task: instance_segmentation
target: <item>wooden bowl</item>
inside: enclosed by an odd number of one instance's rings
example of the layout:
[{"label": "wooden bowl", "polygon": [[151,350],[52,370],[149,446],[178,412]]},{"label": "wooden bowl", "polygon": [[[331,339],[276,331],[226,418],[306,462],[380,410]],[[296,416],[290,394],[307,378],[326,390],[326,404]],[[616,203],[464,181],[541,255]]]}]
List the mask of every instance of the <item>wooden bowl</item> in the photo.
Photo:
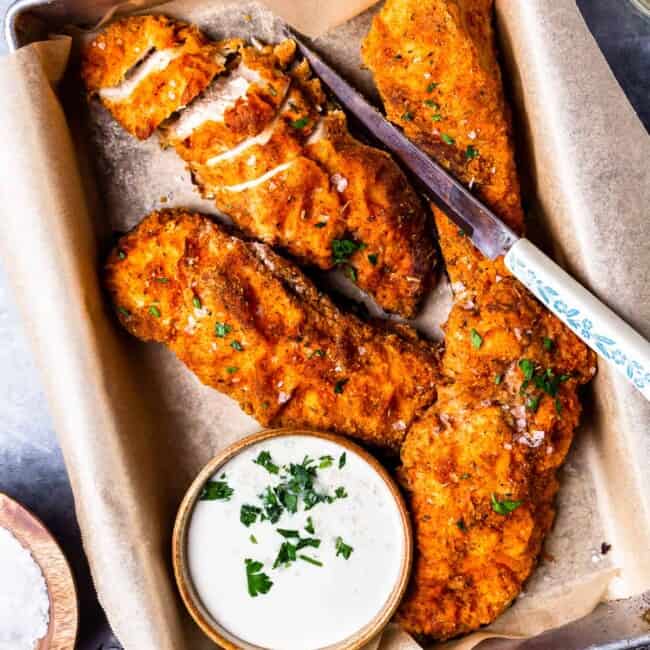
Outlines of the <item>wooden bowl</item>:
[{"label": "wooden bowl", "polygon": [[45,579],[49,598],[49,622],[47,634],[39,641],[35,650],[73,650],[77,634],[78,616],[76,589],[68,563],[59,546],[42,522],[26,509],[7,495],[0,493],[0,526],[10,531],[23,546],[29,551],[41,570]]},{"label": "wooden bowl", "polygon": [[243,450],[262,441],[277,437],[290,435],[311,436],[331,441],[355,453],[368,463],[384,481],[396,502],[404,535],[404,552],[401,561],[398,580],[382,608],[372,620],[352,636],[336,644],[328,646],[320,650],[357,650],[379,634],[392,617],[407,587],[411,569],[413,552],[413,541],[410,517],[398,487],[383,466],[369,453],[348,439],[335,435],[317,431],[294,429],[270,429],[248,436],[231,445],[207,463],[190,486],[179,508],[174,527],[172,543],[172,557],[175,576],[181,596],[189,612],[204,633],[213,641],[227,650],[266,650],[258,646],[252,645],[235,637],[212,618],[202,604],[193,586],[189,572],[186,551],[187,530],[195,504],[205,483],[224,465]]}]

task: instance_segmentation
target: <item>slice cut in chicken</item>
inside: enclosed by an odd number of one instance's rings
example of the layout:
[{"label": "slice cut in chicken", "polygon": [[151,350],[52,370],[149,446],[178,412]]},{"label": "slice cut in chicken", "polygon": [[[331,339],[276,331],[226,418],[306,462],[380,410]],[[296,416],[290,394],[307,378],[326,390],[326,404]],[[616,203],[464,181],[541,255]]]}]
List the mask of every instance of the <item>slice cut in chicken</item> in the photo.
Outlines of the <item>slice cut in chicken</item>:
[{"label": "slice cut in chicken", "polygon": [[223,71],[230,44],[209,42],[196,27],[161,16],[137,16],[118,21],[91,41],[85,49],[81,73],[89,92],[97,95],[119,123],[130,133],[141,139],[146,139],[165,119],[186,105],[206,88],[215,75]]}]

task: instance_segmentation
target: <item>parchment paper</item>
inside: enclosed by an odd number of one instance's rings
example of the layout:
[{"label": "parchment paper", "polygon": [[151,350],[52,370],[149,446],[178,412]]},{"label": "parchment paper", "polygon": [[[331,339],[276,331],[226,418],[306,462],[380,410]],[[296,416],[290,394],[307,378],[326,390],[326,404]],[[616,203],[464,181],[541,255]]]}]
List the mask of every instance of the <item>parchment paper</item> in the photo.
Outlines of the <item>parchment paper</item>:
[{"label": "parchment paper", "polygon": [[[214,213],[212,206],[200,200],[175,153],[161,151],[154,139],[140,144],[126,134],[96,106],[87,114],[71,59],[69,78],[60,87],[66,113],[53,90],[68,64],[69,39],[32,45],[0,61],[0,215],[0,239],[4,265],[12,281],[44,375],[47,393],[75,494],[77,512],[96,587],[113,629],[127,650],[204,649],[212,646],[189,620],[177,598],[169,566],[171,527],[180,498],[199,469],[214,453],[237,438],[260,428],[232,400],[202,385],[166,349],[136,342],[119,328],[100,291],[98,274],[113,231],[129,228],[154,207],[183,205]],[[532,229],[555,257],[646,336],[650,338],[650,295],[649,268],[650,142],[616,82],[571,0],[497,1],[500,40],[513,100]],[[527,636],[561,625],[589,612],[600,600],[637,594],[650,588],[650,406],[603,362],[585,401],[585,415],[561,478],[558,518],[546,545],[545,557],[514,606],[487,629],[446,647],[468,648],[490,635]],[[253,3],[176,2],[156,9],[197,22],[213,36],[242,35],[273,41],[275,24],[272,14]],[[344,73],[372,97],[371,77],[359,68],[358,43],[369,27],[373,9],[320,36],[315,42]],[[349,17],[353,2],[330,0],[316,12],[313,1],[272,0],[277,10],[311,32]],[[449,301],[444,280],[429,298],[416,326],[435,337]],[[408,650],[421,647],[393,625],[372,648]],[[609,554],[601,554],[601,542],[613,545]],[[300,22],[317,15],[321,22]]]}]

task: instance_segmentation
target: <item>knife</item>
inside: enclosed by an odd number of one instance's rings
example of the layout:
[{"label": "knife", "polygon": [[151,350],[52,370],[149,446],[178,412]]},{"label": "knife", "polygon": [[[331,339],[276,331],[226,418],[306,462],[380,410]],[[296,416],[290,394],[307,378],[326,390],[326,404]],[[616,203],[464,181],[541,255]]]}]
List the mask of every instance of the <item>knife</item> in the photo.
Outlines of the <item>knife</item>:
[{"label": "knife", "polygon": [[300,52],[307,60],[315,73],[337,98],[343,107],[357,118],[421,183],[430,199],[440,207],[463,231],[486,257],[493,260],[501,256],[510,272],[587,345],[616,368],[650,401],[650,343],[526,238],[519,236],[498,218],[491,210],[434,160],[413,144],[400,129],[391,123],[354,88],[327,64],[289,28],[285,26],[286,35],[295,41]]}]

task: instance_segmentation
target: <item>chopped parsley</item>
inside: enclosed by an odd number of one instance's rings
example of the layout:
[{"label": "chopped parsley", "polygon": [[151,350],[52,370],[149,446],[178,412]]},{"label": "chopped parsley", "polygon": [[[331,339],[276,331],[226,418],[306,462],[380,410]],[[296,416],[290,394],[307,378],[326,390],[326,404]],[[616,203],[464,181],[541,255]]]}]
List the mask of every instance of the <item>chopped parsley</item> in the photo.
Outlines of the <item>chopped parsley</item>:
[{"label": "chopped parsley", "polygon": [[563,405],[559,398],[556,397],[554,403],[555,409],[557,414],[559,415],[561,414],[563,409]]},{"label": "chopped parsley", "polygon": [[507,515],[514,511],[522,504],[522,500],[516,500],[516,501],[505,499],[501,501],[497,499],[496,495],[492,492],[491,499],[491,504],[492,510],[498,514],[503,515]]},{"label": "chopped parsley", "polygon": [[378,254],[372,253],[367,255],[367,258],[372,265],[376,266],[378,262]]},{"label": "chopped parsley", "polygon": [[118,312],[123,316],[127,318],[131,316],[131,312],[127,309],[121,306],[118,307]]},{"label": "chopped parsley", "polygon": [[334,264],[345,264],[353,254],[362,248],[362,244],[361,244],[349,239],[336,239],[332,241],[332,256]]},{"label": "chopped parsley", "polygon": [[343,270],[344,273],[347,278],[353,282],[356,282],[357,278],[357,273],[356,269],[352,266],[350,265],[346,265]]},{"label": "chopped parsley", "polygon": [[270,94],[275,97],[276,95],[277,97],[277,92],[273,85],[269,84],[268,83],[267,87]]},{"label": "chopped parsley", "polygon": [[294,530],[282,529],[278,528],[277,531],[280,535],[287,539],[294,538],[299,538],[300,536],[299,532],[298,530]]},{"label": "chopped parsley", "polygon": [[345,560],[349,559],[354,549],[350,545],[346,544],[340,536],[336,538],[335,546],[336,552],[336,558],[340,555],[344,557]]},{"label": "chopped parsley", "polygon": [[122,260],[123,260],[127,257],[126,252],[120,249],[117,254],[119,259]]},{"label": "chopped parsley", "polygon": [[543,346],[546,351],[550,352],[552,351],[554,347],[554,343],[552,339],[548,337],[543,337]]},{"label": "chopped parsley", "polygon": [[226,481],[208,481],[203,487],[199,499],[202,500],[223,500],[228,501],[234,492],[234,490],[228,485]]},{"label": "chopped parsley", "polygon": [[461,519],[457,520],[456,525],[458,528],[460,530],[464,532],[467,530],[467,527],[465,523],[463,518],[459,518]]},{"label": "chopped parsley", "polygon": [[279,474],[279,468],[277,464],[273,463],[271,453],[265,450],[260,452],[257,458],[253,462],[257,464],[266,469],[269,473],[274,474]]},{"label": "chopped parsley", "polygon": [[265,594],[269,591],[273,584],[273,583],[266,574],[261,572],[264,565],[261,562],[246,558],[245,563],[248,591],[248,592],[251,597],[256,597],[260,594]]},{"label": "chopped parsley", "polygon": [[334,392],[335,394],[339,394],[343,393],[345,385],[348,383],[349,379],[341,379],[336,382],[334,388]]},{"label": "chopped parsley", "polygon": [[274,491],[271,487],[267,487],[266,491],[260,497],[262,500],[264,512],[261,517],[262,521],[267,520],[274,524],[279,520],[283,512],[283,508],[278,499]]},{"label": "chopped parsley", "polygon": [[428,99],[426,100],[424,100],[424,104],[428,106],[437,110],[440,108],[439,104],[432,100]]},{"label": "chopped parsley", "polygon": [[432,120],[435,122],[441,121],[443,118],[441,114],[437,113],[432,116]]},{"label": "chopped parsley", "polygon": [[238,367],[234,366],[228,366],[227,365],[226,370],[228,374],[232,374],[236,373],[239,369]]},{"label": "chopped parsley", "polygon": [[307,532],[311,534],[315,534],[315,529],[311,515],[307,518],[307,522],[304,528]]},{"label": "chopped parsley", "polygon": [[257,518],[262,512],[261,508],[252,505],[246,504],[242,504],[240,511],[240,521],[244,526],[248,527],[252,524],[256,522]]},{"label": "chopped parsley", "polygon": [[336,498],[340,499],[349,497],[348,496],[348,494],[344,486],[340,486],[336,488],[335,493]]},{"label": "chopped parsley", "polygon": [[249,538],[249,539],[252,543],[257,544],[258,542],[257,537],[256,539],[255,535],[251,534]]},{"label": "chopped parsley", "polygon": [[341,469],[345,466],[347,458],[346,452],[343,452],[339,458],[338,466],[340,470]]},{"label": "chopped parsley", "polygon": [[238,340],[235,340],[231,342],[230,347],[239,352],[243,351],[244,349],[242,345]]},{"label": "chopped parsley", "polygon": [[324,566],[322,562],[316,559],[310,557],[302,554],[298,556],[301,560],[305,561],[313,565],[321,567]]},{"label": "chopped parsley", "polygon": [[412,121],[414,118],[414,116],[412,112],[408,111],[402,115],[401,119],[405,121]]},{"label": "chopped parsley", "polygon": [[534,364],[531,360],[527,359],[521,359],[518,364],[518,365],[522,372],[525,380],[530,381],[534,374],[535,368]]},{"label": "chopped parsley", "polygon": [[480,349],[483,343],[483,339],[476,329],[472,328],[471,333],[471,342],[472,346],[476,349]]},{"label": "chopped parsley", "polygon": [[333,465],[334,459],[331,455],[324,455],[326,456],[321,456],[319,459],[319,469],[323,469],[331,467]]},{"label": "chopped parsley", "polygon": [[468,160],[476,158],[478,155],[478,150],[472,145],[468,145],[465,152],[465,156]]},{"label": "chopped parsley", "polygon": [[494,383],[497,385],[501,384],[501,383],[503,379],[503,374],[496,374],[495,376]]},{"label": "chopped parsley", "polygon": [[306,117],[302,117],[300,118],[295,120],[291,122],[291,126],[295,129],[302,129],[306,127],[309,123],[309,119]]},{"label": "chopped parsley", "polygon": [[442,133],[440,137],[441,137],[442,141],[446,143],[447,145],[451,145],[455,144],[455,139],[445,133]]},{"label": "chopped parsley", "polygon": [[228,334],[232,331],[232,327],[226,323],[222,322],[217,322],[215,325],[215,336],[221,338],[225,338],[227,334]]},{"label": "chopped parsley", "polygon": [[202,303],[199,297],[195,295],[193,298],[192,303],[193,301],[193,306],[197,309],[201,309],[202,307]]},{"label": "chopped parsley", "polygon": [[326,352],[321,349],[317,349],[310,353],[310,354],[308,358],[311,359],[314,357],[318,357],[322,358],[326,356]]},{"label": "chopped parsley", "polygon": [[169,282],[169,279],[166,277],[159,277],[155,278],[155,281],[162,284],[165,284]]},{"label": "chopped parsley", "polygon": [[297,550],[301,550],[303,548],[310,547],[319,548],[321,543],[321,539],[311,538],[303,538],[298,541],[297,546]]},{"label": "chopped parsley", "polygon": [[526,401],[526,409],[535,412],[539,409],[540,396],[536,395],[534,396],[530,396]]},{"label": "chopped parsley", "polygon": [[438,83],[434,82],[431,82],[427,87],[427,92],[430,93],[438,86]]},{"label": "chopped parsley", "polygon": [[154,305],[151,305],[148,310],[149,314],[157,318],[161,318],[161,313],[158,307]]},{"label": "chopped parsley", "polygon": [[325,221],[321,221],[314,224],[316,228],[324,228],[327,224],[327,222]]}]

